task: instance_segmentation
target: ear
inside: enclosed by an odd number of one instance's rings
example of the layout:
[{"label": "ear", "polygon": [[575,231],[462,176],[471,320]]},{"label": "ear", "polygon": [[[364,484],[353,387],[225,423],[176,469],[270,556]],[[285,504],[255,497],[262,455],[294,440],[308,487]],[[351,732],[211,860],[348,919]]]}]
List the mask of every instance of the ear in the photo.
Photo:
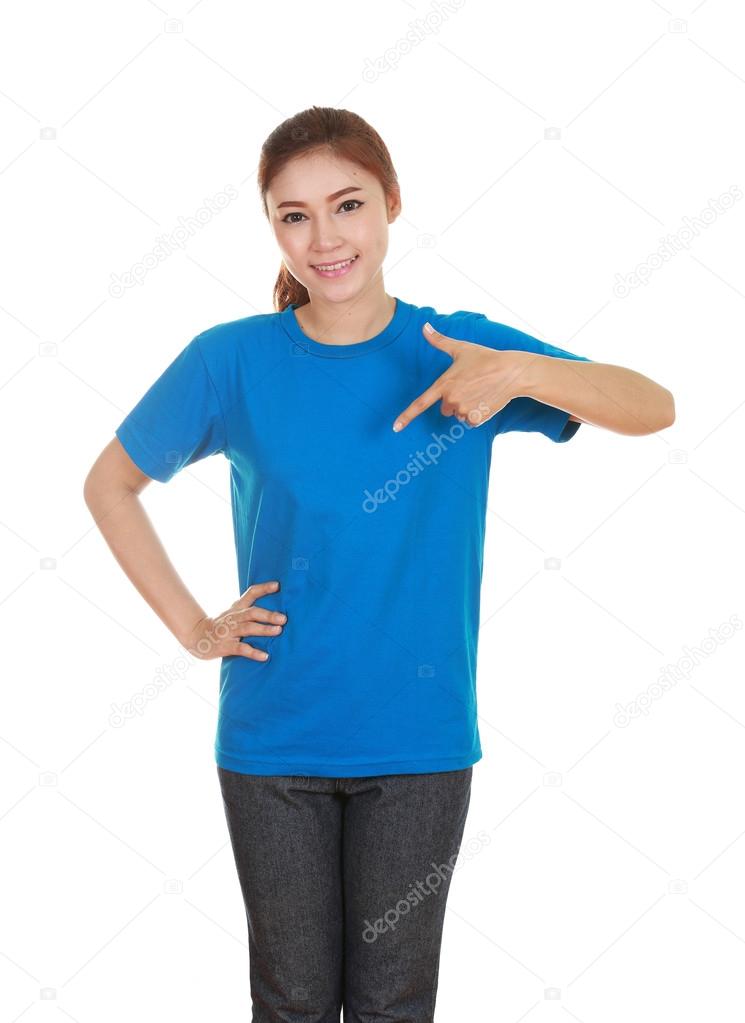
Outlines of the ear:
[{"label": "ear", "polygon": [[390,224],[394,222],[401,212],[402,207],[400,189],[398,186],[394,186],[387,198],[388,216],[388,223]]}]

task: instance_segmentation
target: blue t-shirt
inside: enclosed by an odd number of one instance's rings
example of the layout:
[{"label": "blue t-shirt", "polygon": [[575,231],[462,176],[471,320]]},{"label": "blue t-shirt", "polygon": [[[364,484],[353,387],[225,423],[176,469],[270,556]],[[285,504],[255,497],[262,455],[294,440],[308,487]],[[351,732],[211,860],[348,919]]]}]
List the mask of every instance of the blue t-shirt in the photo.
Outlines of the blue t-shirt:
[{"label": "blue t-shirt", "polygon": [[270,653],[266,662],[231,655],[221,660],[219,707],[214,753],[218,766],[248,774],[344,777],[457,770],[472,765],[482,757],[477,721],[476,668],[486,504],[494,436],[511,430],[536,431],[556,442],[569,441],[581,424],[568,421],[569,413],[527,397],[517,397],[483,425],[472,426],[441,414],[439,400],[398,434],[391,429],[395,417],[453,363],[449,356],[426,341],[421,329],[426,320],[445,335],[502,350],[525,350],[554,357],[590,361],[468,310],[445,314],[396,299],[395,315],[377,336],[351,344],[331,346],[304,335],[292,305],[280,313],[254,315],[208,328],[184,348],[116,429],[116,435],[140,470],[162,483],[195,461],[221,451],[229,461],[239,594],[253,583],[278,579],[281,590],[258,599],[258,605],[288,614],[278,636],[246,636],[243,641]]}]

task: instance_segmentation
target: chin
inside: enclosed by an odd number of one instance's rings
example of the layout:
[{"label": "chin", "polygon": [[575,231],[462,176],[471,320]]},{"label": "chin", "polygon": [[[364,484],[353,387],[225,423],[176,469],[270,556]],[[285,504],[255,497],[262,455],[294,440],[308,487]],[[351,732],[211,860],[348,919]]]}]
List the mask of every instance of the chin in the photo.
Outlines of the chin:
[{"label": "chin", "polygon": [[368,279],[353,281],[345,278],[331,279],[316,278],[312,281],[303,282],[307,290],[322,295],[330,301],[345,299],[361,294],[371,283]]}]

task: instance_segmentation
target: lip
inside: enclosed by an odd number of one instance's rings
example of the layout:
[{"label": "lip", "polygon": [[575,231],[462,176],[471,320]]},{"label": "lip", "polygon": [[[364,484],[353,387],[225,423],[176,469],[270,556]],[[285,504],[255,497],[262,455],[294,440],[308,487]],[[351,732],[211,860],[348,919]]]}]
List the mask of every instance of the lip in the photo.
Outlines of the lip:
[{"label": "lip", "polygon": [[[345,266],[333,271],[324,270],[319,268],[321,265],[311,265],[312,268],[323,277],[328,278],[333,278],[342,276],[348,273],[358,260],[359,256],[356,255],[352,257],[348,257],[349,261]],[[345,262],[344,260],[335,260],[334,263]]]}]

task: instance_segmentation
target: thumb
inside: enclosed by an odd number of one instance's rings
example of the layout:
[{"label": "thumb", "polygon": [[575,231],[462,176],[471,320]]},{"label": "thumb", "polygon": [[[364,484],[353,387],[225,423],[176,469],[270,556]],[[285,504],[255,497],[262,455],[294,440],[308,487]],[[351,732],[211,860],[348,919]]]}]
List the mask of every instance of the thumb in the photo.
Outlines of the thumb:
[{"label": "thumb", "polygon": [[423,333],[428,342],[437,348],[444,351],[454,358],[459,342],[455,339],[451,338],[435,330],[427,320],[423,326]]}]

